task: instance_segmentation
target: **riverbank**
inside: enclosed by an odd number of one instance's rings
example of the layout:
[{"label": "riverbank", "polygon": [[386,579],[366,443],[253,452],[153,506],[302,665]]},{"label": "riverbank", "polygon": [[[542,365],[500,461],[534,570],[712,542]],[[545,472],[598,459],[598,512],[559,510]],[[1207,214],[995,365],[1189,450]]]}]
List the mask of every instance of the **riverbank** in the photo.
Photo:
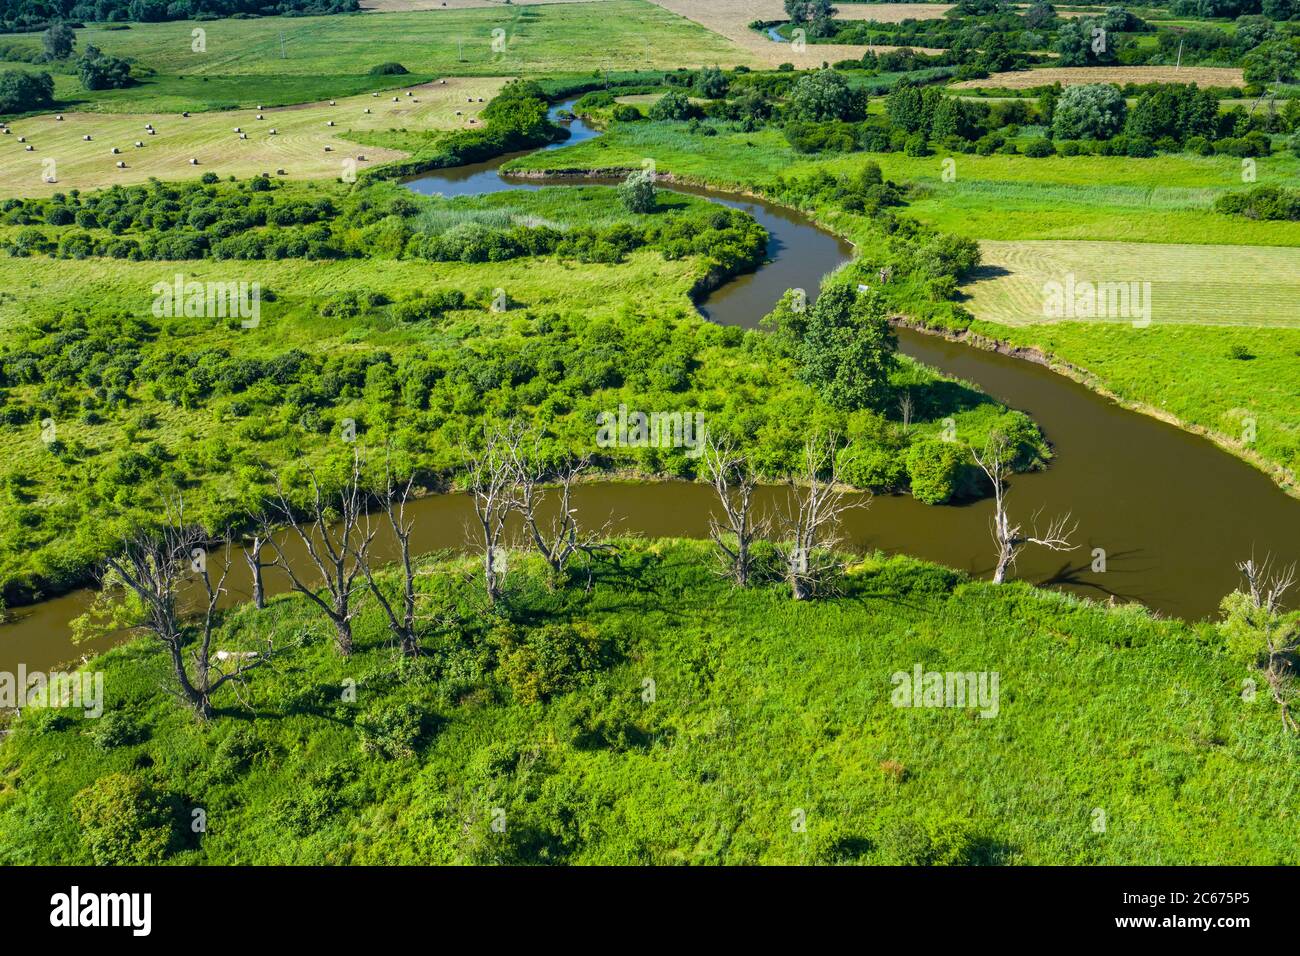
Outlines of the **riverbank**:
[{"label": "riverbank", "polygon": [[[1216,630],[1159,619],[1138,608],[1110,609],[1019,584],[993,586],[915,559],[870,557],[850,565],[834,598],[794,603],[779,581],[739,592],[715,575],[709,545],[697,541],[621,541],[619,560],[597,564],[592,587],[548,588],[536,557],[512,559],[506,599],[494,612],[483,609],[471,559],[420,562],[420,605],[449,607],[454,626],[427,634],[421,661],[401,664],[373,601],[356,617],[357,651],[350,661],[337,657],[318,611],[298,597],[275,598],[264,612],[241,606],[224,619],[215,646],[232,651],[274,644],[280,663],[253,672],[239,698],[222,696],[213,725],[199,728],[177,703],[156,694],[157,653],[142,640],[112,651],[91,665],[105,672],[105,717],[28,710],[1,751],[21,786],[0,790],[0,860],[7,864],[119,862],[219,863],[970,863],[976,864],[1295,863],[1296,847],[1268,809],[1283,804],[1300,766],[1270,704],[1242,702],[1239,667],[1222,655]],[[896,674],[917,669],[985,675],[983,705],[898,707]],[[120,794],[137,812],[96,818],[88,794]],[[552,649],[545,677],[533,681],[532,640]],[[1258,798],[1222,804],[1215,796],[1245,788]],[[205,808],[206,832],[189,828],[192,807]]]}]

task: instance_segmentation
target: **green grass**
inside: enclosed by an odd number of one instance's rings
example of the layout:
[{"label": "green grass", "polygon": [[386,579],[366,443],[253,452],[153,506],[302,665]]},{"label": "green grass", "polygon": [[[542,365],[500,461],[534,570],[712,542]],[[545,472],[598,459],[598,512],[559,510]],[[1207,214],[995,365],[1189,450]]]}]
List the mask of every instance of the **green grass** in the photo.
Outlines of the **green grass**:
[{"label": "green grass", "polygon": [[[1086,380],[1128,402],[1164,411],[1194,429],[1212,433],[1235,452],[1260,463],[1294,494],[1300,491],[1300,404],[1297,400],[1296,368],[1300,367],[1300,329],[1156,325],[1139,330],[1123,324],[1073,322],[1015,327],[993,322],[976,321],[974,331],[1020,345],[1035,346],[1087,372]],[[1253,439],[1247,427],[1253,421]]]},{"label": "green grass", "polygon": [[[429,655],[416,666],[400,665],[372,602],[356,619],[357,653],[346,662],[333,651],[323,618],[301,598],[276,598],[263,613],[245,605],[226,616],[217,647],[277,647],[279,663],[252,673],[241,705],[223,692],[216,721],[202,728],[157,687],[163,659],[142,641],[102,656],[109,721],[136,727],[135,743],[104,743],[97,721],[29,709],[0,748],[0,860],[8,864],[95,862],[70,805],[80,791],[105,792],[107,775],[125,773],[146,781],[166,801],[158,822],[176,835],[165,861],[185,864],[548,863],[765,864],[939,862],[1034,864],[1296,864],[1288,810],[1300,758],[1265,695],[1248,705],[1239,693],[1246,670],[1226,658],[1213,628],[1158,620],[1137,608],[1107,609],[1018,584],[993,586],[905,558],[871,559],[849,571],[836,598],[795,604],[779,583],[738,592],[715,576],[705,544],[626,541],[620,564],[599,567],[594,588],[547,589],[535,559],[514,556],[506,603],[494,614],[479,610],[471,562],[424,563],[420,593],[455,607],[452,626],[425,637]],[[509,619],[531,628],[571,624],[589,627],[606,648],[604,664],[570,674],[574,683],[541,703],[521,703],[499,668],[490,629]],[[999,714],[986,720],[965,709],[893,707],[891,674],[919,665],[930,671],[999,672]],[[406,705],[423,719],[410,756],[386,758],[361,750],[366,720]],[[206,833],[191,833],[192,808],[206,810]],[[490,828],[497,807],[506,814],[504,834]],[[356,682],[356,702],[342,700],[346,680]],[[1105,813],[1105,833],[1094,832],[1095,810]],[[807,832],[791,827],[801,810]]]},{"label": "green grass", "polygon": [[[77,32],[78,49],[92,43],[108,54],[131,58],[158,76],[134,90],[88,95],[61,83],[60,90],[104,109],[124,111],[171,111],[325,99],[396,85],[391,78],[371,78],[365,74],[376,64],[397,60],[418,76],[492,76],[587,72],[622,66],[669,69],[684,65],[730,65],[746,57],[736,46],[701,27],[642,0],[607,0],[603,2],[473,9],[194,22],[133,23],[129,30],[106,30],[93,26]],[[1,35],[0,40],[20,47],[39,48],[39,34]],[[191,30],[206,30],[206,52],[192,52]],[[494,49],[494,30],[503,30],[504,49]]]}]

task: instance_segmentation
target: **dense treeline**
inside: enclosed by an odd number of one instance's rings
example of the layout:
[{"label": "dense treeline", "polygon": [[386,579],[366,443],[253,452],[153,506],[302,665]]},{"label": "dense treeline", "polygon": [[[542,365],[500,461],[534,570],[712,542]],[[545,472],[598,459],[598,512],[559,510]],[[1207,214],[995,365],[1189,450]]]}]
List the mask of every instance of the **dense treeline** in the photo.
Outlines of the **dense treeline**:
[{"label": "dense treeline", "polygon": [[349,193],[328,195],[259,177],[238,184],[219,184],[212,173],[201,183],[121,186],[89,194],[74,192],[41,199],[7,200],[0,206],[0,224],[22,227],[2,246],[10,256],[48,255],[71,259],[106,257],[132,260],[410,258],[471,263],[550,255],[586,262],[618,263],[638,248],[653,248],[670,260],[696,255],[706,257],[717,279],[753,268],[760,262],[766,246],[766,232],[748,215],[739,211],[700,205],[635,222],[562,226],[528,221],[527,217],[475,212],[444,200],[421,197],[387,184],[364,185]]}]

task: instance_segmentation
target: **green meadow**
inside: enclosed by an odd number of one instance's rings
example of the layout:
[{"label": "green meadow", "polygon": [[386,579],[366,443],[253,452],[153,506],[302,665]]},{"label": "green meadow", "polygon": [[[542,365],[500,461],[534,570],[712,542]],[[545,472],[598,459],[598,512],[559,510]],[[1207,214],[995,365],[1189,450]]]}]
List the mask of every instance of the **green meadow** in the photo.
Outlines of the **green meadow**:
[{"label": "green meadow", "polygon": [[[243,606],[223,620],[215,646],[230,649],[276,646],[276,663],[250,673],[240,700],[221,698],[217,720],[201,727],[156,689],[163,658],[142,640],[110,652],[95,664],[105,671],[106,716],[28,709],[5,744],[0,781],[0,862],[13,863],[149,862],[230,864],[559,863],[588,864],[1296,864],[1290,807],[1300,759],[1267,703],[1242,701],[1243,670],[1225,656],[1217,629],[1159,620],[1137,608],[1112,611],[1023,585],[994,586],[907,558],[870,558],[847,569],[835,597],[794,603],[779,582],[738,590],[716,576],[707,544],[672,541],[623,541],[619,561],[597,561],[593,586],[550,589],[537,559],[518,556],[502,603],[484,610],[469,561],[422,562],[418,578],[422,606],[442,608],[448,626],[426,637],[426,657],[402,663],[372,602],[356,619],[357,651],[345,661],[332,649],[315,610],[301,598],[274,599],[264,612]],[[895,707],[893,674],[923,671],[997,672],[998,707]],[[528,663],[527,633],[583,653]],[[89,810],[98,801],[132,810],[107,819]],[[194,806],[206,810],[206,833],[188,828]]]},{"label": "green meadow", "polygon": [[[76,32],[79,49],[91,43],[110,55],[129,58],[154,75],[135,88],[89,94],[74,90],[75,77],[61,84],[58,91],[101,109],[130,112],[192,110],[319,100],[403,84],[407,78],[366,76],[373,66],[398,61],[418,80],[442,76],[478,76],[572,74],[624,67],[669,69],[710,64],[733,65],[748,58],[735,45],[699,26],[643,0],[605,0],[601,2],[305,17],[133,23],[125,30],[92,26]],[[0,44],[34,52],[40,49],[39,34],[0,35]],[[193,30],[203,29],[205,50],[195,52]]]}]

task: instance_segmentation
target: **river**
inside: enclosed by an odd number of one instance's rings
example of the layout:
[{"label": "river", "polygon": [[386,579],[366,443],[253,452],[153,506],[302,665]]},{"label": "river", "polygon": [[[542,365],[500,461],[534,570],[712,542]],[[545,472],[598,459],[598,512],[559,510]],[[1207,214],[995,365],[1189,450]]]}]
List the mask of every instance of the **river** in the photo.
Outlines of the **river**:
[{"label": "river", "polygon": [[[1047,517],[1068,511],[1078,524],[1075,552],[1056,553],[1026,548],[1015,571],[1019,578],[1101,600],[1138,601],[1161,613],[1194,620],[1214,613],[1220,598],[1239,583],[1234,563],[1252,555],[1294,561],[1300,544],[1300,506],[1260,472],[1199,437],[1121,406],[1042,366],[900,328],[900,350],[951,375],[973,382],[995,397],[1035,418],[1055,447],[1056,457],[1046,471],[1014,476],[1008,500],[1013,516],[1028,523],[1038,509]],[[738,277],[711,293],[700,309],[713,321],[753,328],[786,289],[800,287],[813,294],[823,276],[850,256],[850,247],[797,213],[753,198],[672,186],[752,213],[769,232],[768,262],[754,274]],[[902,495],[876,496],[867,507],[848,511],[843,528],[847,547],[915,555],[981,576],[991,573],[994,553],[989,533],[990,501],[934,508]],[[574,498],[581,520],[590,526],[609,521],[618,533],[705,538],[713,502],[707,486],[676,481],[657,483],[594,482],[581,487]],[[108,644],[73,647],[68,623],[87,606],[92,593],[82,590],[12,611],[12,622],[0,627],[0,670],[47,669]],[[432,496],[415,503],[417,551],[465,547],[472,512],[465,495]],[[416,192],[461,195],[503,190],[544,188],[543,182],[505,179],[497,170],[510,156],[495,161],[425,174],[407,184]],[[244,561],[236,555],[230,582],[230,599],[247,600],[249,581]],[[784,499],[782,489],[763,489],[759,510],[771,510]],[[556,148],[599,134],[575,119],[570,141],[545,148]],[[287,582],[271,571],[266,582],[271,593],[283,591]],[[1105,551],[1106,571],[1093,572],[1093,548]]]}]

